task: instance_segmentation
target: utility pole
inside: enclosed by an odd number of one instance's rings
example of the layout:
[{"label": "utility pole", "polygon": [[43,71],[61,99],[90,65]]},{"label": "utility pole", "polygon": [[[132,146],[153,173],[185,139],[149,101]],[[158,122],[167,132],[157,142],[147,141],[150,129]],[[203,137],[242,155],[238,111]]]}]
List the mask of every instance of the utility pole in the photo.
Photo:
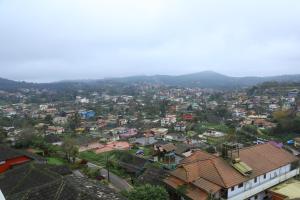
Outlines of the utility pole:
[{"label": "utility pole", "polygon": [[106,162],[107,174],[107,178],[109,182],[110,180],[110,171],[109,167],[110,169],[108,158],[108,154],[106,151]]}]

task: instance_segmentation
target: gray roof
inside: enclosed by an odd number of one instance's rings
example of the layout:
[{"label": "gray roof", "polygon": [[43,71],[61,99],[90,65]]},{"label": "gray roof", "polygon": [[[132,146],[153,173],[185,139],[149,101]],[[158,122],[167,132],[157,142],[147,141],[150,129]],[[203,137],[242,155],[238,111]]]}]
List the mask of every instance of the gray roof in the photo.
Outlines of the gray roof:
[{"label": "gray roof", "polygon": [[63,176],[65,172],[61,173],[61,169],[57,169],[45,164],[39,164],[32,163],[26,164],[14,168],[0,175],[0,187],[4,195],[7,200],[78,200],[102,200],[106,199],[115,200],[125,199],[120,196],[111,189],[84,177],[78,177],[74,175],[69,175]]},{"label": "gray roof", "polygon": [[20,152],[16,150],[6,146],[2,145],[0,147],[0,161],[4,161],[10,159],[11,159],[22,156],[25,155]]}]

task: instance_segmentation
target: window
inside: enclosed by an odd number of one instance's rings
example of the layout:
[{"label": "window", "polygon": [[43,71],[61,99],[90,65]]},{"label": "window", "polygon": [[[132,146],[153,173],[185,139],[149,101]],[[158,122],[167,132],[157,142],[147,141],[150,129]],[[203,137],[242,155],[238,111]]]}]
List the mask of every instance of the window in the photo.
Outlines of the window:
[{"label": "window", "polygon": [[264,174],[264,179],[266,179],[266,174]]},{"label": "window", "polygon": [[255,184],[257,181],[257,177],[255,177],[254,182]]},{"label": "window", "polygon": [[234,191],[234,187],[233,188],[232,186],[231,191]]},{"label": "window", "polygon": [[243,187],[243,183],[242,183],[238,185],[238,189],[239,188]]}]

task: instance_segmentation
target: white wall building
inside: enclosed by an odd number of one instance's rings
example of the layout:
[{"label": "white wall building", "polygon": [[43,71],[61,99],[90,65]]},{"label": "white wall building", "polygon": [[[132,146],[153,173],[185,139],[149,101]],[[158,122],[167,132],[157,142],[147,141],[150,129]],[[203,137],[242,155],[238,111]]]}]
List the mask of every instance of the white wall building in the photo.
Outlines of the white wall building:
[{"label": "white wall building", "polygon": [[[169,176],[163,181],[168,185],[176,189],[181,185],[186,185],[187,189],[186,196],[191,200],[208,199],[210,196],[216,199],[229,200],[258,200],[269,199],[272,194],[267,193],[269,189],[289,179],[299,175],[299,159],[289,152],[270,143],[266,143],[244,148],[239,150],[235,149],[230,150],[230,145],[225,146],[222,157],[214,155],[201,151],[196,151],[190,156],[184,159],[176,170],[171,172]],[[186,199],[183,195],[183,199]]]},{"label": "white wall building", "polygon": [[233,187],[229,189],[227,194],[228,198],[226,199],[235,200],[245,199],[256,200],[261,200],[267,197],[268,195],[265,191],[270,188],[291,178],[299,174],[299,167],[297,168],[291,168],[291,164],[288,164],[259,176],[242,183]]}]

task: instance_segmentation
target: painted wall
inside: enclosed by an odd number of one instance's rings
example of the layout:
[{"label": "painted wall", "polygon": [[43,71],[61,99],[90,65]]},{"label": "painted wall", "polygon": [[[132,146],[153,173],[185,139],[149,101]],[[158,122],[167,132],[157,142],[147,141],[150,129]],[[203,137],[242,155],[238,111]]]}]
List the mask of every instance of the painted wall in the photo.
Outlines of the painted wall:
[{"label": "painted wall", "polygon": [[[227,199],[234,200],[238,200],[247,199],[260,193],[265,191],[270,188],[291,178],[298,175],[299,173],[299,167],[288,172],[277,176],[272,179],[270,179],[261,183],[255,187],[253,187],[240,193],[230,197]],[[283,170],[283,168],[279,168],[282,170]]]},{"label": "painted wall", "polygon": [[278,176],[282,175],[290,171],[291,167],[291,165],[289,164],[285,166],[284,166],[272,171],[265,174],[267,176],[262,175],[258,177],[257,178],[255,182],[255,179],[252,179],[243,183],[243,187],[234,186],[234,190],[231,189],[233,188],[228,189],[228,198],[232,197],[239,194],[256,187],[273,179]]}]

